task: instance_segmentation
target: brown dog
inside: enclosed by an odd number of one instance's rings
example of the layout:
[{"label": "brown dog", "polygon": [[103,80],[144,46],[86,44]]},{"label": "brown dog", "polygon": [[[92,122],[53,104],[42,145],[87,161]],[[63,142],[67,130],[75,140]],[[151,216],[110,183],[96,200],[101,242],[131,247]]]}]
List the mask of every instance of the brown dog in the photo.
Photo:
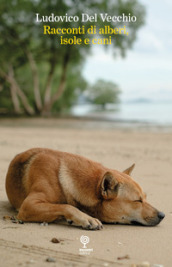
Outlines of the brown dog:
[{"label": "brown dog", "polygon": [[146,197],[139,185],[129,176],[135,165],[133,165],[123,172],[109,169],[96,162],[90,160],[78,155],[47,149],[35,148],[19,154],[14,158],[9,167],[6,179],[6,189],[9,200],[14,208],[19,209],[18,218],[23,221],[42,222],[52,222],[56,220],[65,218],[69,224],[80,226],[85,229],[92,229],[94,230],[103,228],[101,222],[112,223],[131,224],[136,222],[143,225],[152,226],[157,225],[163,219],[165,215],[154,208],[146,201]]}]

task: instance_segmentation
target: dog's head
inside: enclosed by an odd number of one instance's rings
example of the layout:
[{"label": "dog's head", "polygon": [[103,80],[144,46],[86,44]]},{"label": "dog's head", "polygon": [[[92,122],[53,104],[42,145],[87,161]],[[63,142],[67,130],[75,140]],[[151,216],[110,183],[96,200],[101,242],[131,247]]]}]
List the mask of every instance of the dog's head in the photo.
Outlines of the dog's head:
[{"label": "dog's head", "polygon": [[131,173],[135,165],[133,165],[127,169],[122,173],[114,170],[105,173],[103,177],[99,188],[102,200],[101,212],[100,219],[105,222],[109,223],[132,224],[139,224],[149,226],[154,226],[160,223],[165,216],[164,213],[160,212],[149,204],[146,199],[146,195],[141,188],[130,176]]}]

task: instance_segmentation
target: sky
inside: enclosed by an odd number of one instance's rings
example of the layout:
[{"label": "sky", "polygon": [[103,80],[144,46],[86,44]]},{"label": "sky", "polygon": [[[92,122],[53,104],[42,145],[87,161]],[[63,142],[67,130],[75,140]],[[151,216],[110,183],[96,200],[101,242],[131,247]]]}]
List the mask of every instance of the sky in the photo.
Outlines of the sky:
[{"label": "sky", "polygon": [[88,82],[93,83],[98,79],[102,78],[107,81],[111,81],[118,84],[122,92],[121,99],[123,102],[134,99],[144,98],[159,102],[164,101],[172,101],[172,27],[172,0],[140,0],[139,2],[143,4],[146,8],[146,22],[144,26],[139,29],[136,40],[132,49],[127,51],[127,55],[124,59],[119,57],[115,59],[111,51],[104,50],[102,46],[93,46],[92,53],[87,59],[83,69],[83,74]]}]

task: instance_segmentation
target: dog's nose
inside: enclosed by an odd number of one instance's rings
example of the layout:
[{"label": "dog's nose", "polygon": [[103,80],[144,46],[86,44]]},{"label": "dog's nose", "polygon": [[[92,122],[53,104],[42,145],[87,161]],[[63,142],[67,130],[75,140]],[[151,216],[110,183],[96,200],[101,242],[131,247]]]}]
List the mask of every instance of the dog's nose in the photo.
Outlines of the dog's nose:
[{"label": "dog's nose", "polygon": [[165,216],[166,215],[162,212],[158,212],[158,214],[157,215],[160,220],[162,220]]}]

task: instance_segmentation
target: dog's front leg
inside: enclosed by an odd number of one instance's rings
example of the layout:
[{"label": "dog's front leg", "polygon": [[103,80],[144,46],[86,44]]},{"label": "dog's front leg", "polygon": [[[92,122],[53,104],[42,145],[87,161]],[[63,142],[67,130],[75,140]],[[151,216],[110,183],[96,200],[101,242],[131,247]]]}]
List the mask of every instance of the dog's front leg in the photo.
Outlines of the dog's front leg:
[{"label": "dog's front leg", "polygon": [[22,205],[19,210],[19,212],[17,218],[23,221],[38,222],[51,222],[57,220],[61,218],[65,218],[69,224],[73,224],[77,226],[80,226],[85,229],[92,230],[98,230],[103,229],[102,224],[99,220],[88,215],[82,212],[78,209],[77,208],[67,204],[53,204],[48,202],[42,201],[37,199],[32,196],[28,196],[24,201]]},{"label": "dog's front leg", "polygon": [[97,219],[92,217],[81,211],[75,207],[74,207],[70,205],[65,205],[65,214],[64,216],[69,224],[73,224],[79,226],[80,226],[85,229],[90,230],[99,230],[103,228],[102,223]]}]

